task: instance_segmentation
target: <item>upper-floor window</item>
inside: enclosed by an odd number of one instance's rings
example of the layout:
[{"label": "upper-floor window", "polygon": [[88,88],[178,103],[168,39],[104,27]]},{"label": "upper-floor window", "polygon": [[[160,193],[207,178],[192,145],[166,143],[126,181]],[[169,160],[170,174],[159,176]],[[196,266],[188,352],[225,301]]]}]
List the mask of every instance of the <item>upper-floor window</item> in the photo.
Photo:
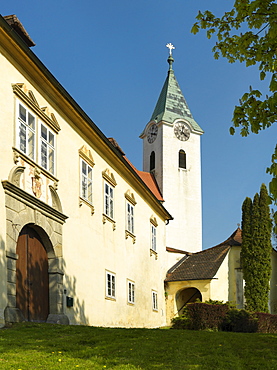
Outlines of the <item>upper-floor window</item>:
[{"label": "upper-floor window", "polygon": [[114,218],[114,189],[111,185],[106,182],[104,184],[104,214],[112,219]]},{"label": "upper-floor window", "polygon": [[157,227],[158,225],[156,217],[153,214],[150,218],[150,230],[151,234],[150,245],[150,255],[154,255],[157,260],[158,253],[157,255]]},{"label": "upper-floor window", "polygon": [[102,174],[104,181],[104,200],[103,219],[103,223],[107,223],[105,222],[108,221],[113,224],[113,230],[117,229],[116,228],[116,222],[114,219],[115,215],[114,206],[115,202],[114,198],[115,187],[117,183],[113,174],[107,167],[103,172],[102,170]]},{"label": "upper-floor window", "polygon": [[85,161],[81,158],[80,160],[81,168],[81,185],[80,190],[81,188],[81,192],[80,196],[88,202],[92,204],[92,167]]},{"label": "upper-floor window", "polygon": [[130,233],[134,234],[134,207],[131,203],[127,202],[126,203],[126,228]]},{"label": "upper-floor window", "polygon": [[157,248],[156,247],[156,226],[152,224],[151,225],[151,249],[156,252]]},{"label": "upper-floor window", "polygon": [[29,157],[34,160],[35,152],[35,143],[36,123],[36,119],[34,115],[26,108],[20,103],[18,103],[17,108],[17,133],[18,131],[17,138],[17,145],[20,150]]},{"label": "upper-floor window", "polygon": [[150,155],[150,171],[153,171],[155,168],[155,153],[153,150]]},{"label": "upper-floor window", "polygon": [[133,239],[133,243],[137,242],[136,241],[135,232],[135,205],[137,204],[134,193],[129,189],[125,192],[126,206],[126,220],[125,235],[126,239],[129,237]]},{"label": "upper-floor window", "polygon": [[33,112],[20,102],[17,100],[17,126],[16,145],[18,149],[28,157],[38,163],[43,168],[53,174],[55,174],[55,156],[56,140],[55,133],[36,116]]},{"label": "upper-floor window", "polygon": [[54,174],[55,162],[55,136],[53,132],[46,126],[44,124],[40,123],[40,165],[45,169]]},{"label": "upper-floor window", "polygon": [[180,150],[179,153],[179,168],[187,169],[186,168],[186,154],[184,150]]}]

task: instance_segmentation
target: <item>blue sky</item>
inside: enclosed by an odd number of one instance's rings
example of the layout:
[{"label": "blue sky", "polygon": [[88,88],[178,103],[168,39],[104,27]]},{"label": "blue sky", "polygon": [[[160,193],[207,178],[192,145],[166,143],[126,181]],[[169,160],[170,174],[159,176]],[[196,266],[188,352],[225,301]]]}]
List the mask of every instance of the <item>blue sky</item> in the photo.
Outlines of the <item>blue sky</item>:
[{"label": "blue sky", "polygon": [[277,134],[275,126],[257,135],[241,138],[239,133],[231,137],[229,131],[234,106],[249,86],[266,91],[266,84],[259,81],[256,67],[246,68],[238,63],[230,64],[223,59],[214,60],[211,50],[215,39],[207,40],[204,30],[195,36],[189,33],[199,10],[209,9],[220,15],[231,8],[234,0],[170,0],[116,0],[74,0],[35,0],[14,0],[10,2],[2,2],[0,10],[2,15],[16,14],[36,44],[33,51],[104,133],[107,137],[114,137],[136,167],[142,170],[142,142],[139,136],[152,114],[166,76],[168,51],[165,45],[170,42],[176,47],[173,53],[175,74],[194,117],[205,132],[202,138],[202,186],[203,208],[203,248],[211,247],[225,240],[236,228],[241,221],[241,205],[246,196],[252,197],[259,189],[262,182],[268,184],[270,177],[265,173],[275,146]]}]

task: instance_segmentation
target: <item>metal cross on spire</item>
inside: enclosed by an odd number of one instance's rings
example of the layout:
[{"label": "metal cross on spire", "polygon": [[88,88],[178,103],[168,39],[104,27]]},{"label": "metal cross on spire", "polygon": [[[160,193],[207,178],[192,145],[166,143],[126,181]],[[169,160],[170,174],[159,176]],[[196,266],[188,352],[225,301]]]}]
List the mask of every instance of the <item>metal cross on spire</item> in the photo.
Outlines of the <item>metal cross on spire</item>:
[{"label": "metal cross on spire", "polygon": [[172,54],[172,50],[176,48],[170,43],[169,42],[166,46],[169,50],[170,57]]}]

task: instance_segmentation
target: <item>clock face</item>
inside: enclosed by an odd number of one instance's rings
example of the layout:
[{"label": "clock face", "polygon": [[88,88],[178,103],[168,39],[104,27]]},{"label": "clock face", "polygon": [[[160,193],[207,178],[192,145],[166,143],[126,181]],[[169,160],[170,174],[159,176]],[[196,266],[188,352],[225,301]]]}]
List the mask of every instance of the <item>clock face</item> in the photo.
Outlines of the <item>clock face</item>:
[{"label": "clock face", "polygon": [[156,124],[154,122],[153,126],[152,124],[148,130],[147,137],[147,139],[149,143],[153,143],[155,140],[157,136],[158,132],[158,128]]},{"label": "clock face", "polygon": [[174,127],[174,131],[175,135],[179,140],[184,141],[188,140],[190,136],[190,129],[188,125],[186,123],[182,122],[177,122]]}]

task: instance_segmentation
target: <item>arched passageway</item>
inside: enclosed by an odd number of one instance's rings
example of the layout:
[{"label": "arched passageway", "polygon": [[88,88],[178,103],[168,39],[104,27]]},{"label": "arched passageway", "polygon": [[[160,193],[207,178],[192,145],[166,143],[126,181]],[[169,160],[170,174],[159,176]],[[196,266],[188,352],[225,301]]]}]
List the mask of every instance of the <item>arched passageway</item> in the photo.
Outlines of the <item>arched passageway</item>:
[{"label": "arched passageway", "polygon": [[189,287],[191,288],[186,288],[179,291],[176,295],[176,304],[178,312],[178,315],[181,316],[187,303],[191,303],[196,301],[197,299],[201,301],[202,301],[202,296],[200,291],[196,288],[195,288]]}]

